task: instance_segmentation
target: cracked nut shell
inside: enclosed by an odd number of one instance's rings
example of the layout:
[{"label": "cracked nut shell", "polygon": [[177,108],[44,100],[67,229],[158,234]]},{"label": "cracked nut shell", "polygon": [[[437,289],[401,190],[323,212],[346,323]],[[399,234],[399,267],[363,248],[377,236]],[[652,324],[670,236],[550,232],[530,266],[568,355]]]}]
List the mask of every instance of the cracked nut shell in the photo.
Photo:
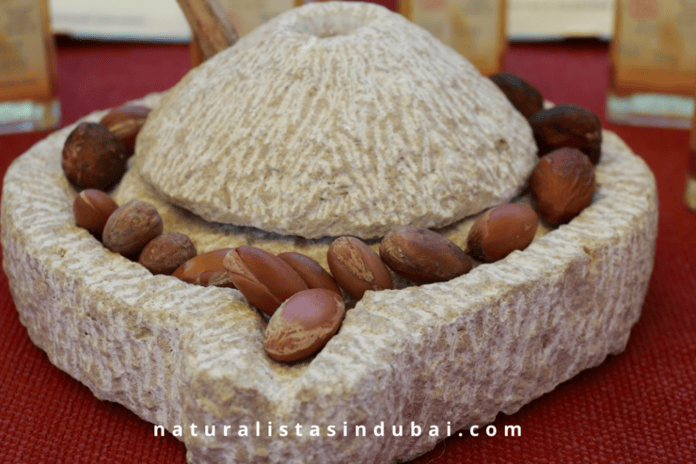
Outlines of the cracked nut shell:
[{"label": "cracked nut shell", "polygon": [[419,283],[444,282],[469,272],[472,267],[472,262],[460,247],[442,235],[428,229],[410,225],[396,227],[386,234],[379,247],[379,253],[383,261],[394,271],[410,280]]},{"label": "cracked nut shell", "polygon": [[479,261],[490,263],[502,259],[515,250],[523,250],[533,241],[538,225],[538,217],[535,211],[527,206],[513,203],[499,206],[489,210],[477,220],[470,230],[467,239],[467,248],[466,252]]},{"label": "cracked nut shell", "polygon": [[153,239],[161,234],[163,230],[163,222],[155,207],[148,203],[140,200],[131,200],[115,210],[108,219],[103,231],[102,240],[103,244],[110,250],[130,258],[137,257],[144,247]]},{"label": "cracked nut shell", "polygon": [[327,260],[332,275],[340,287],[353,298],[357,300],[361,299],[367,290],[376,291],[393,288],[391,276],[384,263],[376,252],[366,244],[355,237],[344,236],[338,238],[331,244],[327,253]]},{"label": "cracked nut shell", "polygon": [[506,72],[503,72],[488,76],[503,92],[516,109],[528,119],[535,114],[543,109],[543,98],[538,89],[521,78],[511,73]]},{"label": "cracked nut shell", "polygon": [[333,336],[338,330],[345,314],[345,305],[341,296],[333,291],[321,288],[299,291],[282,304],[270,319],[265,332],[264,347],[269,357],[278,361],[290,362],[299,360],[318,352]]},{"label": "cracked nut shell", "polygon": [[72,185],[79,189],[96,189],[108,191],[119,182],[126,170],[126,165],[128,157],[127,150],[122,141],[101,124],[89,122],[81,122],[68,136],[63,147],[61,163],[64,173]]},{"label": "cracked nut shell", "polygon": [[141,253],[138,262],[146,268],[153,274],[162,274],[167,275],[171,274],[184,263],[188,260],[196,256],[196,250],[195,246],[185,234],[173,232],[157,236],[151,240],[145,247]]},{"label": "cracked nut shell", "polygon": [[245,296],[250,303],[270,317],[282,303],[297,292],[308,289],[307,285],[300,275],[287,263],[273,254],[261,249],[249,246],[240,246],[229,251],[223,260],[223,264],[236,288]]},{"label": "cracked nut shell", "polygon": [[529,119],[539,151],[539,157],[564,146],[577,148],[588,156],[592,164],[598,164],[601,154],[602,132],[600,120],[595,114],[584,108],[570,104],[560,104],[555,107],[538,112]]},{"label": "cracked nut shell", "polygon": [[595,188],[595,180],[594,167],[583,153],[573,148],[564,148],[554,151],[541,158],[531,177],[531,189],[535,199],[538,213],[547,223],[554,225],[567,222],[576,216],[591,203]]}]

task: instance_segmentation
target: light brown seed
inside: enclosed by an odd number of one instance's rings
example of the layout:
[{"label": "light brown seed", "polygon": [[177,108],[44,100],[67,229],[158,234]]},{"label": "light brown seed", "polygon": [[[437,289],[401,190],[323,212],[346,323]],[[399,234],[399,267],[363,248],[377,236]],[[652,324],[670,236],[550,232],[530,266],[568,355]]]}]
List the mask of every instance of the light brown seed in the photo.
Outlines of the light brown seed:
[{"label": "light brown seed", "polygon": [[68,180],[78,189],[96,189],[108,191],[119,182],[126,170],[126,165],[128,156],[126,148],[120,140],[101,124],[88,122],[82,122],[68,136],[63,146],[61,162],[63,170]]},{"label": "light brown seed", "polygon": [[588,156],[592,164],[597,164],[601,156],[602,131],[601,122],[595,114],[584,108],[570,104],[560,104],[555,107],[538,112],[529,119],[539,151],[539,157],[564,146],[577,148]]},{"label": "light brown seed", "polygon": [[129,156],[134,153],[136,138],[147,118],[150,112],[149,108],[138,105],[125,105],[112,110],[101,119],[100,123],[108,129],[123,142]]},{"label": "light brown seed", "polygon": [[163,230],[163,222],[155,207],[149,203],[139,200],[131,200],[114,211],[108,219],[103,231],[102,242],[109,250],[131,258],[136,259],[142,250],[148,242],[161,234]]},{"label": "light brown seed", "polygon": [[576,216],[591,203],[595,188],[595,179],[594,168],[588,159],[579,150],[572,148],[563,148],[548,154],[541,158],[532,175],[530,184],[536,203],[536,208],[540,216],[551,225],[555,225],[568,222]]},{"label": "light brown seed", "polygon": [[138,262],[146,268],[153,274],[160,274],[169,275],[188,260],[196,256],[196,250],[195,246],[185,234],[173,232],[158,236],[151,240],[145,247],[141,253]]},{"label": "light brown seed", "polygon": [[516,109],[527,118],[531,118],[530,117],[543,109],[543,99],[539,90],[518,76],[507,72],[502,72],[489,76],[489,77],[503,92]]},{"label": "light brown seed", "polygon": [[472,267],[472,262],[462,249],[445,237],[438,233],[425,228],[408,225],[396,227],[386,234],[381,243],[379,249],[380,255],[384,262],[397,273],[417,283],[444,282],[469,272]]},{"label": "light brown seed", "polygon": [[331,245],[327,254],[327,259],[331,273],[340,287],[344,290],[353,298],[357,300],[361,299],[367,290],[375,291],[393,288],[391,275],[377,253],[365,243],[354,237],[343,236],[336,239]]},{"label": "light brown seed", "polygon": [[307,256],[297,252],[287,252],[276,255],[281,259],[291,266],[303,279],[309,288],[324,288],[335,292],[341,294],[339,289],[333,277],[317,262],[313,259]]},{"label": "light brown seed", "polygon": [[73,206],[73,210],[76,222],[78,226],[86,229],[101,238],[104,227],[109,217],[118,207],[115,201],[109,195],[102,191],[94,189],[85,189],[75,199]]},{"label": "light brown seed", "polygon": [[278,361],[290,362],[300,360],[317,352],[336,334],[345,314],[345,306],[343,300],[336,292],[321,288],[301,291],[292,296],[281,305],[271,318],[267,326],[265,333],[264,347],[269,357]]},{"label": "light brown seed", "polygon": [[281,303],[297,292],[308,289],[307,285],[297,272],[283,260],[264,250],[249,246],[241,246],[230,250],[223,260],[223,264],[236,288],[248,299],[250,303],[271,317]]},{"label": "light brown seed", "polygon": [[224,248],[204,253],[190,259],[181,265],[173,272],[172,276],[176,277],[183,281],[197,285],[206,286],[215,286],[233,288],[235,287],[223,265],[224,258],[232,248]]},{"label": "light brown seed", "polygon": [[493,262],[504,258],[513,251],[525,249],[533,240],[538,226],[538,218],[536,212],[528,206],[517,204],[506,204],[488,210],[484,215],[480,217],[470,230],[467,240],[467,252],[476,259],[483,262]]}]

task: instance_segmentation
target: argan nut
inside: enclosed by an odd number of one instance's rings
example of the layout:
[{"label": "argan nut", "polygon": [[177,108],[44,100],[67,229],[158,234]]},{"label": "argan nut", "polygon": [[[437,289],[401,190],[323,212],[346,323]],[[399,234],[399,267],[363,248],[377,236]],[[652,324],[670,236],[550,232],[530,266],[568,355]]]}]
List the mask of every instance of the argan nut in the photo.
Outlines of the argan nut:
[{"label": "argan nut", "polygon": [[331,244],[327,254],[327,260],[331,273],[340,287],[353,298],[357,300],[361,299],[367,290],[375,291],[393,288],[391,276],[385,265],[376,252],[366,244],[355,237],[344,236],[338,238]]},{"label": "argan nut", "polygon": [[226,270],[223,265],[223,259],[232,248],[223,248],[201,254],[190,259],[181,265],[171,275],[185,282],[202,286],[213,286],[235,288]]},{"label": "argan nut", "polygon": [[151,240],[145,247],[141,253],[138,262],[146,268],[153,274],[161,274],[168,275],[172,273],[184,263],[197,255],[195,246],[187,236],[181,233],[173,232],[157,236]]},{"label": "argan nut", "polygon": [[236,288],[247,298],[251,304],[271,317],[281,303],[299,291],[308,289],[307,285],[299,274],[287,263],[273,254],[261,249],[249,246],[240,246],[229,251],[223,260],[223,264]]},{"label": "argan nut", "polygon": [[140,200],[132,200],[113,211],[104,228],[102,239],[103,244],[110,250],[130,258],[136,258],[149,241],[160,235],[163,230],[163,222],[155,207],[148,203]]},{"label": "argan nut", "polygon": [[538,217],[535,211],[528,206],[517,204],[506,204],[491,209],[478,219],[470,230],[467,240],[467,248],[466,252],[478,260],[484,262],[493,262],[504,258],[514,250],[523,250],[533,241],[538,225]]},{"label": "argan nut", "polygon": [[109,217],[118,207],[115,201],[106,193],[95,189],[85,189],[75,199],[73,205],[73,210],[77,226],[84,228],[96,235],[100,237],[107,221]]},{"label": "argan nut", "polygon": [[534,133],[534,137],[539,150],[538,155],[542,156],[556,149],[564,147],[572,147],[577,148],[588,156],[592,164],[598,164],[601,154],[602,132],[600,120],[595,114],[584,108],[570,104],[560,104],[552,108],[541,111],[530,117],[529,121]]},{"label": "argan nut", "polygon": [[472,262],[460,247],[442,235],[428,229],[409,225],[396,227],[388,232],[384,237],[379,248],[379,254],[384,262],[397,273],[412,281],[419,283],[444,282],[469,272],[472,267]]},{"label": "argan nut", "polygon": [[286,252],[276,255],[281,259],[291,266],[302,278],[310,289],[317,288],[324,288],[335,292],[340,295],[340,291],[333,277],[317,262],[313,259],[307,256],[297,252]]},{"label": "argan nut", "polygon": [[338,331],[345,314],[345,305],[341,296],[331,290],[316,288],[298,292],[285,301],[272,316],[268,323],[265,333],[264,347],[269,357],[275,360],[285,362],[297,361],[318,352],[334,335]]},{"label": "argan nut", "polygon": [[531,189],[536,202],[537,211],[544,220],[551,225],[566,223],[576,216],[591,203],[595,188],[595,179],[594,168],[588,159],[579,150],[572,148],[563,148],[554,151],[541,158],[531,177]]},{"label": "argan nut", "polygon": [[543,109],[543,98],[538,89],[521,78],[513,74],[506,72],[503,72],[488,76],[500,89],[517,110],[528,119],[533,115]]},{"label": "argan nut", "polygon": [[134,153],[136,138],[146,120],[150,112],[150,108],[137,105],[125,105],[118,108],[113,109],[102,118],[100,122],[123,142],[127,150],[129,156]]},{"label": "argan nut", "polygon": [[78,189],[96,189],[108,191],[119,182],[126,170],[127,150],[123,143],[103,125],[96,123],[82,122],[68,135],[62,151],[62,167],[68,180]]}]

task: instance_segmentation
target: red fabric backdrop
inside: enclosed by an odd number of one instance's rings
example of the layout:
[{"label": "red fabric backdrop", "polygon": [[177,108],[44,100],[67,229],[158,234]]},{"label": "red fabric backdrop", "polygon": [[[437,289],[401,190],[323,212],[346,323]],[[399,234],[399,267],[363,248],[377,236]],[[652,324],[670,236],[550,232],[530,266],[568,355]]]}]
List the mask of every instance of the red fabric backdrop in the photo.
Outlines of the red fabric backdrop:
[{"label": "red fabric backdrop", "polygon": [[[609,357],[601,366],[585,371],[508,417],[502,413],[494,424],[500,432],[505,425],[520,425],[522,437],[454,437],[439,443],[434,450],[413,462],[422,464],[538,462],[543,463],[587,462],[638,462],[687,463],[696,460],[696,420],[692,411],[696,396],[696,214],[681,206],[688,153],[688,132],[675,130],[615,126],[606,122],[604,107],[609,68],[607,44],[589,41],[511,45],[505,67],[532,82],[550,101],[575,103],[598,113],[605,127],[616,132],[649,164],[657,179],[660,200],[659,229],[655,266],[640,320],[634,328],[625,353]],[[32,344],[18,318],[5,277],[2,273],[0,283],[0,463],[125,463],[168,464],[185,462],[185,446],[171,436],[154,438],[152,427],[118,404],[97,400],[87,388],[50,364],[46,355]],[[189,69],[189,53],[186,45],[120,44],[61,41],[58,48],[58,81],[65,126],[94,110],[112,107],[154,91],[163,91],[177,82]],[[48,133],[0,136],[0,169],[3,174],[10,163]]]}]

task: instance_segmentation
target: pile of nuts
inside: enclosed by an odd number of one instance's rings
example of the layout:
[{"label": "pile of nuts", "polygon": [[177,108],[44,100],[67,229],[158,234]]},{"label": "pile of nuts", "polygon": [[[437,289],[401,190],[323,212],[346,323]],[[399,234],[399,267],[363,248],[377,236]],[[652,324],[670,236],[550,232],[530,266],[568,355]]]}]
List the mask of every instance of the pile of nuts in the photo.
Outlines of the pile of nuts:
[{"label": "pile of nuts", "polygon": [[76,224],[88,230],[110,250],[140,263],[154,274],[171,275],[191,284],[237,288],[254,307],[270,318],[265,333],[264,347],[270,358],[285,362],[297,361],[318,352],[339,329],[346,311],[343,293],[359,301],[367,290],[377,291],[394,288],[390,270],[416,284],[447,281],[467,273],[474,267],[472,259],[489,264],[502,259],[515,250],[524,250],[534,239],[540,218],[552,227],[568,222],[590,204],[595,190],[594,166],[601,155],[601,124],[596,115],[580,107],[564,104],[544,111],[542,97],[538,90],[520,78],[506,72],[490,76],[519,112],[525,116],[531,125],[541,158],[531,177],[530,185],[537,209],[513,203],[497,206],[485,212],[470,229],[465,250],[433,230],[409,225],[396,227],[384,236],[379,246],[379,253],[360,239],[348,236],[339,237],[330,244],[327,257],[330,273],[314,260],[298,252],[275,254],[250,246],[219,249],[199,255],[190,239],[181,233],[163,233],[163,222],[154,206],[136,199],[118,207],[105,191],[114,187],[125,173],[128,158],[133,154],[135,138],[150,111],[145,107],[125,106],[111,111],[98,123],[80,123],[67,139],[62,154],[62,165],[68,179],[80,192],[73,203]]}]

